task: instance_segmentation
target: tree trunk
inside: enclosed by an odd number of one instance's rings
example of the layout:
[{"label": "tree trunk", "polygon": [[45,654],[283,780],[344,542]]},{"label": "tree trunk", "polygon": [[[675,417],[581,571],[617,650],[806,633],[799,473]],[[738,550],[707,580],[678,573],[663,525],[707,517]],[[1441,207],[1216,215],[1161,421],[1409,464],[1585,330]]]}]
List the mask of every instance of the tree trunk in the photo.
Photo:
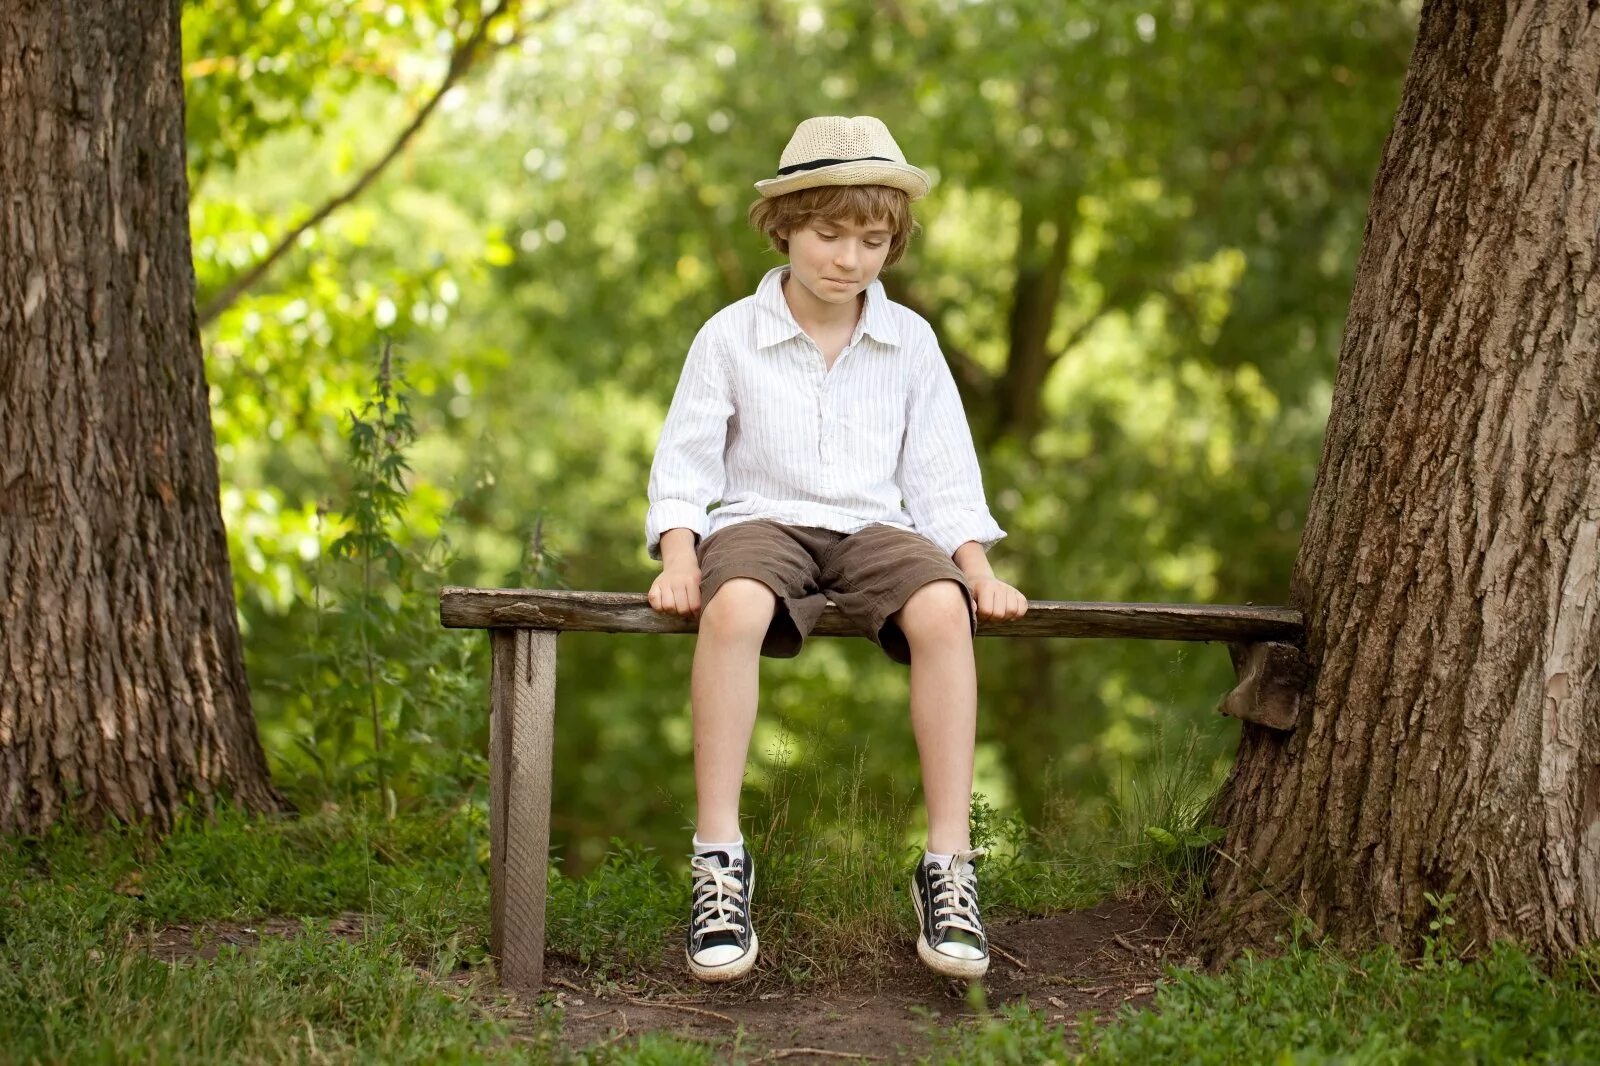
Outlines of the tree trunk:
[{"label": "tree trunk", "polygon": [[1297,910],[1347,948],[1380,941],[1415,950],[1435,913],[1427,894],[1453,893],[1451,932],[1467,947],[1509,937],[1552,957],[1600,936],[1600,287],[1600,147],[1596,103],[1600,72],[1600,25],[1591,3],[1434,0],[1426,5],[1395,125],[1375,185],[1316,485],[1292,589],[1307,618],[1311,713],[1287,736],[1248,725],[1217,818],[1230,829],[1213,877],[1213,956],[1265,941]]},{"label": "tree trunk", "polygon": [[191,798],[205,804],[225,793],[252,810],[276,806],[250,709],[220,510],[214,440],[194,309],[194,278],[188,228],[179,0],[9,0],[0,48],[0,507],[0,832],[38,832],[69,809],[95,821],[108,815],[163,825]]},{"label": "tree trunk", "polygon": [[[1043,393],[1046,380],[1061,355],[1050,351],[1049,344],[1070,253],[1071,230],[1077,219],[1077,191],[1068,187],[1048,211],[1026,200],[1022,201],[1015,259],[1016,278],[1009,320],[1009,349],[1007,362],[999,383],[998,410],[989,421],[991,442],[1006,433],[1030,446],[1039,433],[1043,416]],[[1052,233],[1047,243],[1038,233],[1047,216]]]}]

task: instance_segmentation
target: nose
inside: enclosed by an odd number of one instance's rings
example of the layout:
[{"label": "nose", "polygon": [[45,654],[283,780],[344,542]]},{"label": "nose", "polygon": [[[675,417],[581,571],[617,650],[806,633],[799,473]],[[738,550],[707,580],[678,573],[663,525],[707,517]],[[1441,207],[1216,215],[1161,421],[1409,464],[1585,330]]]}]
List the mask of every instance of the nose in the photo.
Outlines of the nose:
[{"label": "nose", "polygon": [[857,260],[857,249],[854,240],[844,240],[836,252],[836,265],[840,268],[847,271],[853,271]]}]

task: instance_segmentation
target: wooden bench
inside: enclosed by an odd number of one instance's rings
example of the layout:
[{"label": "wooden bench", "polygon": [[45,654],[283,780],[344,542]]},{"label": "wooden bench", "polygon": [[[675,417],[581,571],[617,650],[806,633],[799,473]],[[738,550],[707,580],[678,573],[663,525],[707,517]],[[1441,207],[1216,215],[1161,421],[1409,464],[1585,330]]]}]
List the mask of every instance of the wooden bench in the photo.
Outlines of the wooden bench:
[{"label": "wooden bench", "polygon": [[[444,587],[440,594],[441,621],[445,627],[490,630],[492,653],[490,768],[491,946],[504,987],[535,992],[542,982],[555,700],[557,635],[564,631],[673,634],[697,632],[697,621],[656,614],[642,594],[570,591]],[[1000,623],[979,623],[978,636],[1023,637],[1126,638],[1228,643],[1239,684],[1220,702],[1219,711],[1279,731],[1293,728],[1304,680],[1301,617],[1297,611],[1279,607],[1032,601],[1024,618]],[[818,636],[859,636],[831,603],[812,632]]]}]

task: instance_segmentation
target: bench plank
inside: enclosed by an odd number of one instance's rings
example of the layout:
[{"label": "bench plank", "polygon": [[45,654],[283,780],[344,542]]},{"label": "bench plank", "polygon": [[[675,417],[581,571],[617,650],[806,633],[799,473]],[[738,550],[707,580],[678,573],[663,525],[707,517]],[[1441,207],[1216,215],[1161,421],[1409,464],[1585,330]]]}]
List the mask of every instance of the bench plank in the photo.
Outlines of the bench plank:
[{"label": "bench plank", "polygon": [[491,952],[498,961],[501,983],[511,989],[534,992],[541,986],[544,951],[555,698],[557,634],[550,631],[497,629],[492,632],[492,682],[490,744]]},{"label": "bench plank", "polygon": [[[1294,609],[1271,606],[1032,601],[1024,618],[1003,622],[979,622],[979,636],[1128,638],[1245,643],[1272,641],[1298,643],[1303,633],[1301,614]],[[698,630],[698,621],[659,614],[651,609],[644,594],[558,590],[445,587],[440,592],[440,616],[444,627],[478,629],[523,628],[546,630],[627,633],[692,633]],[[859,636],[835,605],[828,605],[812,633],[819,636]]]}]

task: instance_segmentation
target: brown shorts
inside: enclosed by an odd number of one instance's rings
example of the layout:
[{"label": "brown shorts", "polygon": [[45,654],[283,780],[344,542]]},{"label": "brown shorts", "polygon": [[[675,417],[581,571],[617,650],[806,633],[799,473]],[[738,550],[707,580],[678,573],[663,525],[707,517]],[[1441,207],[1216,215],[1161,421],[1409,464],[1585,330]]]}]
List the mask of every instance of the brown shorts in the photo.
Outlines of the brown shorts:
[{"label": "brown shorts", "polygon": [[767,520],[748,520],[722,528],[699,543],[696,550],[701,573],[701,603],[705,606],[724,582],[738,577],[758,579],[777,595],[777,607],[760,651],[773,658],[795,657],[829,600],[895,662],[910,664],[910,647],[898,625],[890,619],[921,586],[943,578],[958,582],[966,593],[972,627],[976,633],[976,606],[969,581],[952,559],[921,534],[877,523],[850,535],[816,527],[787,525]]}]

